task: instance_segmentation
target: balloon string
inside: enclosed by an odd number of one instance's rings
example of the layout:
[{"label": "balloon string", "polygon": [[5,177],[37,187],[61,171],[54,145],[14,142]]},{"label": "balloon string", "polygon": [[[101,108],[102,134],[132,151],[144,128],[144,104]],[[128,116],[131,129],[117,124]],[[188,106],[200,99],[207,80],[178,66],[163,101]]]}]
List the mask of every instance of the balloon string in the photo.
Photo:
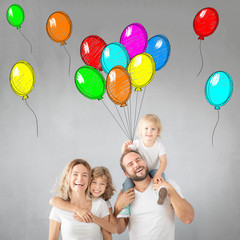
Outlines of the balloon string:
[{"label": "balloon string", "polygon": [[28,42],[30,45],[30,49],[32,54],[32,45],[30,41],[29,41],[27,37],[26,39],[26,37],[22,32],[20,28],[19,30],[21,34]]},{"label": "balloon string", "polygon": [[132,134],[132,130],[131,121],[131,117],[130,112],[128,106],[126,106],[127,108],[128,117],[129,123],[129,130],[131,131],[129,131],[131,139],[132,140],[133,140],[132,137],[133,139]]},{"label": "balloon string", "polygon": [[197,76],[197,78],[200,74],[203,68],[203,58],[201,48],[201,44],[202,40],[199,40],[200,42],[199,48],[200,50],[201,62],[202,66],[201,64],[201,68]]},{"label": "balloon string", "polygon": [[65,46],[64,44],[63,46],[68,55],[69,59],[69,67],[68,72],[70,77],[70,69],[71,63],[71,59],[70,55]]},{"label": "balloon string", "polygon": [[[145,94],[146,90],[146,86],[145,86],[143,94],[141,101],[141,102],[138,114],[137,120],[136,124],[138,122],[140,113],[141,111],[143,101]],[[135,132],[136,128],[135,128],[134,132]],[[134,136],[133,137],[136,135],[134,133]]]},{"label": "balloon string", "polygon": [[134,123],[134,129],[133,133],[134,132],[133,137],[134,139],[136,127],[136,115],[137,109],[138,103],[137,105],[138,101],[138,90],[137,92],[135,106],[135,110]]},{"label": "balloon string", "polygon": [[213,131],[212,136],[212,148],[214,146],[213,141],[215,130],[218,124],[220,116],[219,111],[219,109],[217,110],[218,114],[218,119]]},{"label": "balloon string", "polygon": [[112,113],[106,105],[103,100],[103,98],[101,101],[107,109],[111,115],[115,120],[118,125],[122,130],[127,137],[128,139],[129,137],[119,123]]},{"label": "balloon string", "polygon": [[32,109],[30,107],[27,102],[27,99],[25,99],[25,102],[28,108],[31,110],[35,117],[36,123],[37,136],[38,138],[38,120],[36,115]]},{"label": "balloon string", "polygon": [[114,104],[115,107],[117,111],[123,125],[126,132],[127,132],[127,129],[125,124],[120,113],[119,112],[119,111],[116,106],[116,104]]},{"label": "balloon string", "polygon": [[131,127],[132,131],[131,136],[133,141],[133,126],[134,128],[133,124],[132,119],[133,121],[132,116],[132,106],[131,102],[132,104],[131,99],[130,97],[129,102],[130,113]]},{"label": "balloon string", "polygon": [[127,115],[124,107],[124,113],[127,124],[128,128],[128,132],[130,135],[129,134],[129,139],[131,139],[132,141],[130,132],[129,119],[128,120]]}]

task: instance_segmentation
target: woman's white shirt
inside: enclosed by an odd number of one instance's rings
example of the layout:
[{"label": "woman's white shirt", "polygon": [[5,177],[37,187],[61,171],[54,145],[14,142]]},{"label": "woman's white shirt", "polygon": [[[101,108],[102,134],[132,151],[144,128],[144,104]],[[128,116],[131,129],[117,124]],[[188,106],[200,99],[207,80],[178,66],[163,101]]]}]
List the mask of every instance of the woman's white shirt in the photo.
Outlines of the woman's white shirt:
[{"label": "woman's white shirt", "polygon": [[[61,224],[61,229],[62,239],[65,240],[100,240],[102,235],[100,226],[94,223],[88,223],[80,222],[74,219],[73,216],[73,212],[70,212],[66,211],[53,207],[50,214],[49,219],[51,219]],[[109,210],[107,204],[103,199],[99,198],[92,200],[92,204],[91,213],[101,218],[105,217],[105,216],[109,215]]]}]

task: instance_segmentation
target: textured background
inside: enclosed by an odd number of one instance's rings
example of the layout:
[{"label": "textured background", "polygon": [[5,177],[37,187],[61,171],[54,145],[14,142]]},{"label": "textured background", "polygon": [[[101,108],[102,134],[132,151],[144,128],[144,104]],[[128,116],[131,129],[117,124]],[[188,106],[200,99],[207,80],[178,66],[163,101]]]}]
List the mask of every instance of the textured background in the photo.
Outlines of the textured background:
[{"label": "textured background", "polygon": [[[78,92],[74,83],[74,75],[77,69],[84,65],[80,57],[80,45],[84,38],[92,34],[99,35],[108,43],[119,41],[120,36],[125,27],[134,22],[139,22],[146,28],[149,38],[158,34],[166,35],[171,45],[171,54],[167,65],[161,70],[157,72],[153,80],[147,87],[141,114],[154,113],[159,116],[163,123],[162,141],[167,149],[168,164],[166,174],[177,182],[182,189],[184,195],[195,208],[195,219],[191,225],[185,225],[176,219],[176,240],[237,240],[240,234],[239,223],[240,208],[239,204],[240,192],[239,169],[240,165],[239,134],[240,111],[239,72],[240,55],[239,40],[239,2],[235,0],[202,1],[184,0],[161,1],[157,0],[98,1],[64,0],[39,1],[35,0],[23,0],[14,2],[21,5],[25,12],[25,20],[22,25],[22,31],[32,44],[33,50],[31,55],[29,45],[19,32],[6,21],[6,11],[13,1],[1,0],[0,9],[0,128],[0,239],[48,239],[48,217],[51,207],[47,204],[52,195],[50,192],[57,178],[61,173],[66,163],[76,158],[86,159],[93,166],[103,165],[109,168],[113,176],[114,182],[119,192],[124,176],[119,166],[120,148],[126,137],[101,102],[87,99]],[[220,70],[226,71],[232,76],[234,87],[232,98],[220,111],[220,120],[214,136],[214,149],[211,142],[212,132],[217,120],[217,113],[205,98],[204,89],[206,81],[211,74]],[[36,128],[34,116],[23,100],[12,91],[9,82],[9,76],[12,66],[20,60],[26,60],[33,66],[36,76],[36,84],[27,101],[38,117],[39,129],[39,138],[36,137]],[[46,33],[46,21],[54,11],[64,11],[72,18],[73,32],[66,45],[72,60],[70,77],[68,73],[68,57],[63,47],[51,40]],[[218,29],[201,43],[204,65],[200,76],[196,78],[201,66],[198,38],[193,29],[193,20],[198,11],[206,7],[213,7],[218,11],[220,19]],[[127,231],[121,235],[114,235],[113,239],[128,239]],[[106,103],[111,105],[105,94]],[[115,200],[116,194],[112,199],[112,205]]]}]

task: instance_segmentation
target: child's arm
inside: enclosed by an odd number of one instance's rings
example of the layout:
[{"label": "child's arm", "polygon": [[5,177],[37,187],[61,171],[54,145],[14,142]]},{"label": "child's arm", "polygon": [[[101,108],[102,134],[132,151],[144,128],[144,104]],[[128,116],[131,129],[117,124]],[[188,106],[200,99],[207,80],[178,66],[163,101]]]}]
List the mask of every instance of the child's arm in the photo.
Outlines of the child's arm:
[{"label": "child's arm", "polygon": [[160,166],[155,175],[156,176],[154,176],[152,181],[155,183],[157,183],[157,179],[160,178],[162,178],[162,174],[165,170],[167,165],[167,161],[166,154],[163,155],[159,157],[160,161]]},{"label": "child's arm", "polygon": [[[105,228],[100,229],[102,230],[103,238],[103,240],[112,240],[112,234],[104,229]],[[103,221],[109,222],[110,220],[110,215],[107,216],[101,219]]]},{"label": "child's arm", "polygon": [[92,217],[91,213],[87,210],[82,208],[78,208],[66,201],[59,197],[54,197],[50,199],[49,204],[57,208],[67,211],[74,212],[79,216],[82,221],[86,222],[90,222],[92,221]]},{"label": "child's arm", "polygon": [[107,222],[104,218],[100,218],[94,215],[93,216],[93,222],[97,224],[103,228],[105,230],[111,233],[115,234],[116,232],[116,220],[114,216],[113,215],[112,208],[109,208],[110,216],[109,214],[109,219]]},{"label": "child's arm", "polygon": [[133,145],[133,142],[130,140],[128,140],[124,142],[122,146],[121,151],[122,155],[125,151],[132,149],[128,147],[130,146],[128,145]]}]

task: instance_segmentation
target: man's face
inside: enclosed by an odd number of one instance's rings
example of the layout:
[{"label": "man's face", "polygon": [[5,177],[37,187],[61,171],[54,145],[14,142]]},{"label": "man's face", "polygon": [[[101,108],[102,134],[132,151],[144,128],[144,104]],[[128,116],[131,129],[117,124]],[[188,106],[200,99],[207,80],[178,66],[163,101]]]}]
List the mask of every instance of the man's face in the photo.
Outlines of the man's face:
[{"label": "man's face", "polygon": [[149,170],[145,162],[141,157],[140,155],[134,152],[131,152],[124,156],[123,161],[123,166],[124,166],[126,170],[125,175],[130,178],[134,181],[141,181],[145,179],[148,175],[149,174]]}]

